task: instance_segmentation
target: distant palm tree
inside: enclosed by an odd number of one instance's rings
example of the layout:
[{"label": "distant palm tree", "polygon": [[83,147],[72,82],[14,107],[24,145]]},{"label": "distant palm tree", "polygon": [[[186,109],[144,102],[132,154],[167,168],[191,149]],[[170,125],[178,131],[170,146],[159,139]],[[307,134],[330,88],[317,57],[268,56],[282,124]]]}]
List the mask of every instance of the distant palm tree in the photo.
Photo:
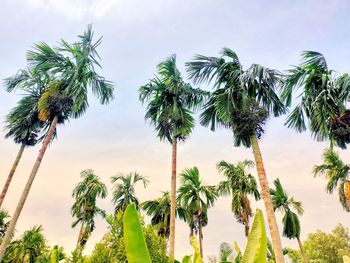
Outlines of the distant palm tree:
[{"label": "distant palm tree", "polygon": [[135,184],[138,182],[142,182],[145,188],[149,181],[145,177],[135,172],[134,173],[130,173],[126,175],[122,174],[119,174],[116,176],[111,177],[111,181],[113,185],[113,201],[115,213],[116,215],[120,211],[124,211],[130,203],[134,203],[137,209],[139,205],[139,201],[135,194]]},{"label": "distant palm tree", "polygon": [[12,241],[6,250],[4,261],[6,262],[19,263],[36,263],[40,256],[46,252],[46,241],[42,233],[42,226],[35,226],[28,230],[24,232],[24,233],[18,240]]},{"label": "distant palm tree", "polygon": [[204,184],[200,178],[199,171],[197,167],[187,169],[183,170],[180,174],[180,178],[181,184],[178,190],[178,200],[181,206],[185,207],[188,212],[189,216],[186,222],[190,225],[191,235],[193,235],[193,229],[196,233],[198,229],[200,249],[201,256],[203,259],[203,237],[202,228],[207,225],[208,221],[208,217],[207,213],[209,208],[213,206],[214,202],[218,196],[216,190],[214,186],[209,186]]},{"label": "distant palm tree", "polygon": [[[346,110],[345,105],[349,95],[349,91],[350,79],[348,74],[337,76],[334,70],[329,69],[325,58],[321,53],[313,51],[305,51],[301,54],[303,60],[301,64],[289,70],[284,81],[284,87],[281,98],[286,102],[287,106],[291,106],[292,98],[297,97],[301,99],[289,115],[286,121],[287,126],[295,129],[299,132],[305,131],[308,125],[311,134],[318,140],[322,140],[331,139],[331,146],[335,141],[339,147],[345,148],[346,144],[350,142],[350,111]],[[299,96],[293,96],[293,92],[301,89]]]},{"label": "distant palm tree", "polygon": [[304,263],[308,262],[303,249],[302,243],[300,239],[300,221],[297,215],[301,216],[304,212],[302,204],[300,201],[296,201],[293,197],[290,198],[287,193],[283,188],[279,179],[276,179],[274,182],[275,189],[270,189],[270,191],[275,210],[280,211],[284,215],[282,220],[283,224],[283,235],[290,239],[297,239],[301,253],[303,257]]},{"label": "distant palm tree", "polygon": [[6,79],[5,84],[7,91],[10,92],[18,88],[25,89],[26,96],[17,103],[17,106],[12,109],[6,117],[6,125],[5,127],[6,131],[5,138],[13,138],[14,142],[21,145],[15,160],[12,166],[2,191],[0,197],[0,207],[1,207],[19,162],[26,147],[33,146],[42,140],[44,136],[38,137],[43,128],[44,124],[43,122],[39,120],[38,113],[38,102],[44,91],[46,85],[48,85],[49,80],[48,76],[37,71],[28,69],[29,70],[22,70],[12,77]]},{"label": "distant palm tree", "polygon": [[102,104],[108,103],[113,97],[113,85],[95,71],[95,67],[100,65],[98,61],[99,57],[96,49],[101,42],[101,38],[93,43],[93,32],[90,25],[82,36],[78,36],[80,41],[70,44],[62,39],[60,47],[54,49],[45,43],[35,44],[35,51],[28,51],[27,58],[30,68],[43,72],[50,77],[50,81],[38,101],[37,107],[39,119],[44,122],[48,130],[39,153],[12,218],[11,222],[0,246],[0,262],[2,259],[6,248],[9,243],[16,224],[26,200],[47,148],[55,133],[57,124],[63,123],[71,117],[76,118],[80,117],[88,108],[88,88],[91,88],[94,95],[99,99]]},{"label": "distant palm tree", "polygon": [[217,165],[218,170],[226,177],[226,181],[221,181],[218,186],[218,193],[225,196],[230,195],[232,199],[231,204],[231,208],[237,220],[245,226],[245,234],[247,238],[249,231],[249,218],[253,215],[250,202],[248,195],[252,195],[256,200],[260,200],[260,195],[257,188],[257,184],[255,178],[251,174],[247,174],[245,170],[250,166],[253,166],[253,161],[245,160],[234,165],[225,161],[220,161]]},{"label": "distant palm tree", "polygon": [[350,165],[346,164],[342,161],[337,153],[330,148],[325,150],[323,157],[324,159],[323,164],[314,166],[314,176],[324,176],[328,181],[326,188],[326,193],[332,194],[338,187],[338,192],[339,200],[343,208],[348,212],[350,212],[350,178],[349,180]]},{"label": "distant palm tree", "polygon": [[81,176],[83,180],[74,188],[72,196],[76,199],[73,205],[71,210],[72,216],[76,218],[72,225],[74,227],[80,224],[80,229],[77,244],[76,250],[79,255],[82,252],[88,239],[95,228],[95,217],[98,215],[105,217],[106,216],[105,211],[98,207],[96,203],[98,198],[106,198],[107,194],[107,188],[105,184],[101,182],[99,177],[95,175],[93,170],[87,170],[81,171]]},{"label": "distant palm tree", "polygon": [[213,131],[218,127],[224,127],[232,131],[235,146],[239,146],[242,144],[246,147],[251,147],[254,155],[257,172],[261,189],[261,194],[264,202],[277,263],[283,263],[284,259],[282,251],[282,245],[270,195],[266,173],[259,144],[259,140],[264,132],[263,126],[270,115],[277,117],[285,113],[286,109],[276,92],[281,82],[281,73],[273,69],[267,68],[257,64],[253,64],[245,71],[236,53],[232,49],[224,48],[219,57],[210,57],[197,54],[191,62],[185,63],[190,77],[197,84],[214,82],[214,89],[208,101],[204,106],[200,117],[202,125],[209,126]]},{"label": "distant palm tree", "polygon": [[[144,201],[140,206],[146,213],[147,215],[151,217],[151,224],[158,229],[158,234],[164,237],[169,238],[170,232],[170,209],[171,205],[169,192],[163,192],[163,195],[159,198],[152,200]],[[183,220],[187,217],[187,212],[185,208],[178,204],[176,206],[176,216]]]},{"label": "distant palm tree", "polygon": [[186,83],[182,78],[180,71],[176,68],[176,56],[172,55],[157,66],[157,70],[158,76],[150,80],[150,82],[139,88],[140,99],[143,103],[148,102],[145,118],[150,120],[156,131],[158,137],[162,140],[167,140],[172,146],[172,156],[171,187],[170,195],[171,203],[170,228],[170,243],[169,252],[170,258],[174,259],[175,239],[175,224],[176,202],[176,176],[177,154],[177,142],[186,140],[195,126],[195,122],[192,111],[197,109],[203,101],[206,93],[199,89],[192,88],[190,84]]}]

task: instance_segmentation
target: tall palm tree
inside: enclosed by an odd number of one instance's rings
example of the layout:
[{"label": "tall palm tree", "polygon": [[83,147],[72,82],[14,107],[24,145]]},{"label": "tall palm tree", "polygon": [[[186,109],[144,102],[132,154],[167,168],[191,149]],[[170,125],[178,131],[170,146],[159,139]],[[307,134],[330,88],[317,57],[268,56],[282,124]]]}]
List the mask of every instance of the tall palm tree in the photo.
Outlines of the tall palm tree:
[{"label": "tall palm tree", "polygon": [[277,263],[283,263],[284,261],[281,242],[274,212],[264,165],[259,145],[259,140],[264,132],[263,126],[269,115],[278,116],[285,113],[286,109],[276,93],[276,90],[280,81],[280,73],[275,70],[267,68],[257,64],[252,64],[248,69],[244,70],[236,53],[230,49],[224,47],[220,57],[209,57],[201,55],[195,56],[192,62],[185,63],[190,77],[195,83],[209,83],[214,82],[214,90],[211,94],[210,98],[204,107],[201,117],[201,125],[208,126],[214,131],[219,125],[232,130],[235,146],[238,146],[242,144],[247,147],[252,147],[261,189],[261,194],[264,202]]},{"label": "tall palm tree", "polygon": [[93,43],[93,32],[90,25],[81,37],[80,35],[77,43],[70,44],[62,40],[59,48],[52,48],[45,43],[36,44],[34,51],[28,51],[27,58],[30,67],[43,72],[50,77],[50,81],[45,90],[39,99],[37,107],[39,119],[44,122],[48,130],[39,153],[14,213],[11,222],[0,247],[0,262],[2,259],[6,248],[9,243],[16,224],[26,200],[47,148],[55,133],[57,124],[63,123],[71,117],[76,118],[80,117],[88,108],[88,89],[91,88],[93,94],[99,99],[100,103],[105,104],[109,102],[113,97],[113,85],[95,71],[95,67],[100,65],[98,61],[99,57],[96,49],[101,42],[101,38]]},{"label": "tall palm tree", "polygon": [[288,238],[292,239],[296,238],[298,242],[301,253],[303,257],[304,262],[306,263],[308,262],[303,249],[302,243],[300,239],[300,221],[297,215],[301,216],[304,212],[302,204],[300,201],[296,201],[293,197],[290,198],[284,188],[283,188],[279,179],[276,179],[274,182],[275,189],[270,189],[271,194],[274,207],[275,210],[279,210],[283,215],[283,220],[282,218],[283,226],[283,235]]},{"label": "tall palm tree", "polygon": [[217,164],[217,169],[226,177],[226,181],[221,181],[218,186],[218,193],[225,196],[230,195],[232,199],[231,204],[231,208],[237,220],[245,226],[245,234],[247,238],[249,231],[249,221],[251,216],[253,215],[250,202],[248,195],[252,195],[256,200],[260,200],[260,196],[255,178],[250,174],[246,174],[246,168],[254,165],[253,161],[245,160],[234,165],[225,161],[222,161]]},{"label": "tall palm tree", "polygon": [[338,192],[339,200],[343,208],[348,212],[350,212],[350,178],[349,180],[350,165],[346,164],[341,160],[339,156],[333,149],[330,148],[324,151],[323,157],[324,159],[323,164],[314,166],[314,176],[324,176],[328,181],[326,188],[326,193],[332,194],[338,187]]},{"label": "tall palm tree", "polygon": [[149,182],[146,178],[136,172],[125,175],[123,174],[119,174],[116,176],[111,177],[111,181],[113,185],[113,201],[115,213],[116,215],[120,211],[125,211],[126,207],[133,202],[138,210],[139,205],[139,201],[135,194],[135,186],[137,182],[142,182],[145,189]]},{"label": "tall palm tree", "polygon": [[154,125],[157,135],[161,140],[165,140],[172,144],[172,158],[171,181],[171,189],[170,194],[171,204],[170,227],[170,245],[169,250],[170,258],[174,259],[175,237],[175,224],[176,202],[176,176],[177,154],[177,145],[178,141],[183,141],[187,139],[194,127],[195,123],[192,111],[197,109],[203,101],[207,93],[199,89],[192,88],[190,84],[186,83],[182,78],[180,71],[176,68],[176,56],[172,55],[157,66],[157,70],[158,76],[150,80],[150,82],[139,88],[140,99],[142,103],[148,103],[145,118],[150,120],[151,124]]},{"label": "tall palm tree", "polygon": [[43,122],[38,119],[38,102],[44,90],[46,85],[48,85],[49,77],[38,70],[32,70],[28,69],[19,71],[16,75],[5,80],[5,85],[8,92],[10,92],[17,88],[21,88],[25,89],[26,96],[18,102],[18,103],[9,113],[6,117],[6,131],[5,138],[13,138],[14,142],[21,145],[10,171],[0,196],[0,207],[1,207],[10,185],[25,148],[30,146],[34,146],[44,138],[42,136],[38,138],[38,137],[43,128]]},{"label": "tall palm tree", "polygon": [[[171,207],[170,196],[169,192],[163,192],[162,196],[156,199],[143,202],[140,206],[146,213],[149,216],[151,216],[151,224],[156,227],[157,227],[159,235],[164,237],[169,238],[170,232],[170,213]],[[187,217],[187,212],[185,208],[178,204],[176,206],[176,216],[183,220]]]},{"label": "tall palm tree", "polygon": [[318,140],[323,140],[330,139],[332,146],[334,142],[340,147],[345,148],[346,144],[350,142],[350,111],[345,109],[345,103],[349,95],[350,79],[348,74],[337,75],[334,70],[329,69],[325,58],[321,53],[313,51],[305,51],[301,54],[303,60],[301,64],[289,70],[284,81],[284,87],[281,98],[286,102],[287,106],[291,106],[294,91],[301,89],[298,95],[299,101],[287,118],[286,123],[288,127],[296,129],[299,132],[305,131],[308,125],[312,135]]},{"label": "tall palm tree", "polygon": [[42,226],[35,226],[28,230],[24,232],[24,233],[18,240],[12,241],[6,250],[4,261],[6,262],[21,263],[35,263],[40,256],[46,252],[46,242],[45,238],[42,233]]},{"label": "tall palm tree", "polygon": [[72,216],[76,218],[71,227],[75,227],[80,223],[80,230],[77,243],[76,251],[80,254],[85,246],[88,239],[95,228],[95,217],[98,215],[105,217],[106,216],[105,211],[98,207],[96,203],[98,198],[105,198],[107,195],[107,187],[100,179],[97,175],[95,175],[93,170],[88,169],[81,172],[82,181],[74,188],[72,196],[76,199],[73,205],[71,210]]},{"label": "tall palm tree", "polygon": [[213,206],[214,202],[217,198],[217,194],[216,190],[214,186],[209,186],[204,184],[199,175],[199,171],[197,167],[186,169],[180,173],[180,178],[181,184],[178,190],[178,200],[181,205],[187,209],[189,216],[189,220],[186,222],[190,225],[191,233],[192,233],[193,228],[196,232],[198,230],[200,249],[201,256],[203,259],[203,237],[202,228],[207,225],[208,221],[208,217],[207,213],[209,208]]}]

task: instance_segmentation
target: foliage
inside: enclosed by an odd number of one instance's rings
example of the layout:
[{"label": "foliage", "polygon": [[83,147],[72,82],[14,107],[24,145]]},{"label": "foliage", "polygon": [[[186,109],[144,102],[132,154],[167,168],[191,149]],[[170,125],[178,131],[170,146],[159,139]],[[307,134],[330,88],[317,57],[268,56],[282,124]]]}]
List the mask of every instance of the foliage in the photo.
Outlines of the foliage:
[{"label": "foliage", "polygon": [[135,185],[138,181],[142,182],[144,187],[146,187],[149,181],[145,177],[135,172],[134,173],[130,173],[126,175],[122,174],[119,174],[116,176],[111,177],[111,181],[113,185],[113,201],[115,213],[119,211],[124,211],[129,204],[134,203],[137,210],[139,205],[139,201],[135,194]]},{"label": "foliage", "polygon": [[127,257],[129,263],[147,262],[151,263],[151,261],[146,243],[136,208],[134,204],[130,204],[126,209],[123,217],[124,237],[125,248]]},{"label": "foliage", "polygon": [[285,113],[285,108],[283,104],[279,99],[276,93],[277,86],[280,81],[280,73],[275,70],[267,68],[257,64],[252,64],[248,69],[244,70],[236,53],[232,50],[228,48],[224,48],[221,53],[221,57],[209,57],[197,54],[191,62],[186,63],[186,67],[190,77],[196,84],[213,82],[215,90],[211,94],[209,99],[204,106],[200,118],[201,124],[215,130],[217,126],[222,126],[232,130],[235,143],[236,146],[243,145],[249,147],[251,144],[250,139],[252,135],[262,136],[263,131],[262,127],[267,117],[271,112],[275,117]]},{"label": "foliage", "polygon": [[10,217],[7,211],[1,209],[0,212],[0,242],[2,238],[3,238],[8,227],[10,222],[9,219]]},{"label": "foliage", "polygon": [[44,256],[47,252],[46,242],[45,238],[42,233],[42,226],[34,226],[29,230],[25,231],[22,236],[18,239],[11,242],[9,246],[7,247],[5,255],[3,259],[4,263],[10,262],[15,263],[35,263],[42,259],[39,259]]},{"label": "foliage", "polygon": [[96,203],[97,198],[105,198],[107,195],[107,188],[105,184],[101,182],[99,177],[95,175],[93,170],[88,169],[81,172],[82,181],[74,188],[72,196],[76,199],[73,205],[71,210],[73,215],[77,219],[73,222],[72,227],[74,227],[81,223],[81,230],[78,239],[78,245],[83,248],[92,232],[95,228],[95,217],[98,215],[105,217],[105,211],[99,208]]},{"label": "foliage", "polygon": [[[270,189],[270,193],[272,198],[273,205],[275,210],[283,212],[283,220],[282,218],[283,226],[283,235],[290,239],[295,238],[300,238],[300,221],[297,215],[302,215],[304,211],[301,201],[296,201],[293,197],[289,198],[288,194],[283,188],[279,179],[276,179],[274,182],[275,189]],[[296,213],[291,210],[295,209]]]},{"label": "foliage", "polygon": [[194,126],[194,119],[192,115],[192,110],[196,110],[202,103],[207,93],[199,89],[192,88],[190,84],[186,83],[182,78],[181,74],[176,66],[176,56],[172,55],[157,66],[157,70],[158,76],[150,80],[150,82],[139,88],[139,97],[142,103],[148,102],[145,118],[150,120],[150,121],[155,127],[158,137],[162,140],[168,140],[171,144],[174,138],[177,140],[185,140],[191,132]]},{"label": "foliage", "polygon": [[[199,171],[197,167],[187,169],[183,170],[180,174],[180,178],[181,184],[178,190],[178,195],[177,199],[179,204],[186,209],[188,216],[184,219],[188,224],[190,228],[191,236],[203,227],[207,225],[208,221],[208,217],[207,215],[208,209],[214,205],[214,201],[216,200],[218,195],[214,186],[205,185],[201,179],[200,180]],[[202,239],[201,235],[199,238]]]},{"label": "foliage", "polygon": [[264,219],[261,210],[257,209],[255,215],[251,230],[249,234],[247,243],[245,251],[243,255],[241,263],[252,263],[257,262],[262,263],[266,262],[267,252],[267,238],[265,228]]},{"label": "foliage", "polygon": [[253,165],[252,161],[245,160],[234,165],[225,161],[222,161],[217,164],[217,169],[226,177],[226,181],[221,181],[218,186],[218,193],[225,196],[230,195],[232,199],[231,204],[231,209],[235,216],[238,222],[242,223],[245,227],[245,233],[248,237],[249,229],[249,219],[252,215],[252,211],[249,199],[247,195],[253,195],[254,199],[259,201],[260,196],[255,178],[251,174],[247,174],[245,170],[249,167]]},{"label": "foliage", "polygon": [[347,137],[345,136],[345,140],[341,140],[343,135],[339,134],[339,128],[342,128],[344,133],[344,128],[348,128],[350,123],[342,121],[342,116],[345,110],[345,103],[348,97],[350,80],[348,74],[344,74],[340,76],[336,76],[335,71],[329,69],[325,58],[321,53],[313,51],[305,51],[301,54],[303,60],[301,64],[289,70],[287,75],[284,80],[284,89],[281,96],[288,106],[291,105],[293,94],[297,89],[302,88],[302,90],[298,96],[300,100],[288,117],[286,121],[286,125],[301,132],[306,130],[306,121],[307,119],[309,128],[313,136],[318,140],[335,139],[339,146],[344,147],[347,142]]},{"label": "foliage", "polygon": [[338,154],[330,148],[326,149],[323,155],[323,164],[314,166],[314,176],[324,176],[328,181],[326,187],[326,192],[332,194],[334,190],[338,188],[338,192],[339,200],[342,206],[346,211],[350,212],[350,201],[347,197],[349,193],[346,191],[346,187],[350,182],[348,178],[350,167],[349,165],[344,163],[340,158]]},{"label": "foliage", "polygon": [[303,245],[305,253],[308,258],[310,263],[326,263],[330,262],[335,263],[343,263],[342,259],[343,255],[350,255],[350,240],[349,229],[339,224],[336,228],[333,229],[331,233],[326,233],[322,231],[318,230],[317,232],[309,234],[306,240]]},{"label": "foliage", "polygon": [[[151,216],[151,224],[156,227],[158,231],[158,235],[168,238],[170,233],[170,207],[171,205],[169,192],[163,192],[163,195],[159,198],[152,200],[146,201],[141,204],[141,208],[145,211],[148,216]],[[183,220],[187,217],[187,210],[178,203],[176,206],[176,216]]]}]

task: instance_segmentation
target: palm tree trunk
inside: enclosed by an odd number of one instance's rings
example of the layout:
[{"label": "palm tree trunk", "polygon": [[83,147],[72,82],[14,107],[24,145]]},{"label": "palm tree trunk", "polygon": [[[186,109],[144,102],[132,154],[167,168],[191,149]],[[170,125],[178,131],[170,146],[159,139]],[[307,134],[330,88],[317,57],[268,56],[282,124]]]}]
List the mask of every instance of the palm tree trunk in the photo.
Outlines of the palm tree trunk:
[{"label": "palm tree trunk", "polygon": [[203,238],[202,227],[203,226],[199,225],[199,239],[200,253],[202,260],[203,258]]},{"label": "palm tree trunk", "polygon": [[176,201],[176,174],[177,154],[177,140],[174,136],[172,143],[172,162],[171,183],[171,192],[170,199],[171,203],[170,222],[170,235],[169,239],[170,241],[169,254],[171,262],[174,260],[175,244],[175,221]]},{"label": "palm tree trunk", "polygon": [[81,239],[82,238],[84,233],[83,234],[84,230],[84,224],[82,224],[80,229],[77,241],[76,249],[78,249],[80,247],[80,243]]},{"label": "palm tree trunk", "polygon": [[303,258],[304,263],[308,263],[308,261],[303,249],[303,247],[301,241],[299,237],[297,237],[297,239],[299,246],[301,254]]},{"label": "palm tree trunk", "polygon": [[256,135],[251,137],[251,143],[254,156],[256,164],[257,172],[261,189],[261,193],[264,201],[268,223],[270,231],[272,241],[272,245],[275,253],[276,263],[285,263],[284,259],[283,254],[281,241],[274,211],[272,200],[270,195],[268,183],[260,150],[259,145],[258,139]]},{"label": "palm tree trunk", "polygon": [[0,209],[1,207],[3,202],[10,185],[10,184],[12,180],[17,167],[22,155],[25,148],[25,144],[23,142],[19,150],[15,160],[10,171],[4,186],[0,196]]},{"label": "palm tree trunk", "polygon": [[23,208],[27,198],[33,182],[37,173],[46,150],[51,140],[55,130],[57,123],[59,117],[55,116],[51,124],[50,128],[44,141],[41,149],[36,160],[22,194],[15,211],[11,220],[9,226],[1,243],[0,248],[0,262],[2,261],[6,248],[10,242],[12,236],[18,219]]}]

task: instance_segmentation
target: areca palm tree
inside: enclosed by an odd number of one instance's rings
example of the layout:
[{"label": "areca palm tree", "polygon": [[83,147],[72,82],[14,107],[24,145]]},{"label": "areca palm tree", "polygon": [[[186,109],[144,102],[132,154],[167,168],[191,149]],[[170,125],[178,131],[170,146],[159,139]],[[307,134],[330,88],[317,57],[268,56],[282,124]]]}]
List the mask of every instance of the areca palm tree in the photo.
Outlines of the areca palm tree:
[{"label": "areca palm tree", "polygon": [[207,213],[209,208],[213,206],[214,202],[218,198],[217,192],[214,186],[209,186],[204,184],[199,175],[199,171],[197,167],[186,169],[180,173],[180,178],[181,184],[178,190],[178,202],[188,211],[189,217],[187,221],[189,225],[191,230],[191,235],[193,230],[198,231],[200,248],[201,257],[203,258],[203,237],[202,228],[207,225],[208,221],[208,217]]},{"label": "areca palm tree", "polygon": [[303,60],[301,64],[289,70],[284,81],[284,87],[281,98],[286,102],[287,106],[291,106],[294,91],[301,89],[298,95],[300,99],[297,104],[287,118],[286,123],[288,127],[296,129],[299,132],[305,131],[308,125],[311,134],[318,140],[323,140],[330,139],[332,146],[334,142],[340,147],[345,148],[346,144],[350,142],[350,111],[346,110],[345,103],[349,95],[350,79],[348,74],[337,75],[334,70],[329,69],[326,59],[321,53],[313,51],[305,51],[301,54]]},{"label": "areca palm tree", "polygon": [[47,249],[46,242],[45,238],[42,233],[42,226],[34,226],[29,230],[25,231],[23,235],[19,239],[14,241],[10,243],[9,247],[6,249],[6,253],[4,261],[6,262],[21,263],[35,263],[41,255],[45,253]]},{"label": "areca palm tree", "polygon": [[137,209],[139,205],[139,201],[135,194],[135,186],[137,182],[142,182],[144,187],[146,187],[149,181],[144,177],[136,172],[125,175],[123,174],[119,174],[116,176],[111,177],[111,181],[113,185],[113,201],[115,213],[116,215],[120,211],[125,211],[126,207],[131,203],[134,203]]},{"label": "areca palm tree", "polygon": [[145,118],[148,119],[155,128],[158,137],[162,140],[168,141],[172,146],[171,192],[170,193],[171,204],[170,227],[170,245],[169,250],[170,258],[174,258],[175,238],[175,224],[176,202],[176,176],[177,154],[177,145],[178,141],[183,141],[187,139],[194,127],[195,123],[192,111],[196,110],[202,103],[207,93],[199,89],[192,88],[191,85],[185,82],[176,66],[176,56],[172,55],[157,66],[157,76],[150,80],[151,81],[139,89],[139,96],[142,103],[148,103]]},{"label": "areca palm tree", "polygon": [[235,165],[224,161],[222,161],[217,164],[217,169],[226,177],[226,181],[221,181],[218,186],[218,193],[225,196],[230,195],[232,199],[231,204],[231,208],[237,220],[245,226],[245,234],[247,238],[249,231],[249,221],[251,216],[253,215],[250,202],[248,195],[252,195],[256,200],[260,200],[260,196],[255,178],[250,174],[246,174],[246,169],[254,164],[252,161],[246,160]]},{"label": "areca palm tree", "polygon": [[306,263],[308,262],[303,249],[302,243],[300,239],[300,232],[301,230],[300,225],[300,221],[297,215],[301,216],[304,212],[302,204],[300,201],[296,201],[293,197],[290,198],[284,188],[283,188],[279,179],[276,179],[274,182],[275,189],[270,189],[271,194],[274,207],[275,210],[279,211],[284,215],[282,220],[283,224],[283,235],[290,239],[297,239],[300,250],[303,257],[304,262]]},{"label": "areca palm tree", "polygon": [[32,70],[28,69],[26,70],[22,70],[12,77],[6,79],[5,84],[7,91],[11,91],[16,88],[21,88],[25,89],[25,97],[18,102],[16,106],[9,113],[6,117],[6,125],[5,127],[6,131],[5,138],[13,138],[14,142],[21,145],[10,171],[0,196],[0,207],[1,207],[12,180],[25,148],[30,146],[34,146],[44,138],[42,136],[38,137],[43,128],[44,124],[38,117],[38,102],[49,80],[48,76],[37,70]]},{"label": "areca palm tree", "polygon": [[71,209],[72,215],[77,219],[73,222],[72,227],[75,227],[80,224],[80,229],[77,244],[76,250],[79,255],[82,251],[88,239],[95,228],[95,217],[98,215],[105,217],[106,216],[105,211],[98,207],[96,203],[98,198],[105,198],[107,195],[107,187],[100,179],[97,175],[95,175],[93,170],[88,169],[81,172],[81,176],[83,180],[74,188],[72,196],[76,199]]},{"label": "areca palm tree", "polygon": [[[151,224],[156,227],[157,227],[159,235],[164,237],[169,238],[170,232],[170,213],[171,207],[170,196],[169,192],[163,192],[163,195],[159,198],[152,200],[144,201],[140,206],[146,213],[149,216],[151,216]],[[183,220],[187,217],[187,212],[185,208],[178,204],[176,206],[176,216]]]},{"label": "areca palm tree", "polygon": [[191,62],[185,63],[190,77],[195,83],[214,83],[214,89],[200,116],[201,124],[205,126],[209,126],[213,131],[218,127],[225,127],[232,131],[235,146],[243,145],[247,147],[252,147],[261,189],[261,193],[265,206],[273,245],[276,255],[277,263],[283,263],[284,261],[281,242],[274,212],[264,165],[259,145],[259,140],[264,132],[263,126],[267,119],[270,115],[277,116],[285,113],[286,109],[276,93],[280,80],[281,74],[276,70],[267,68],[257,64],[253,64],[245,71],[236,53],[232,49],[224,48],[219,57],[210,57],[197,54]]},{"label": "areca palm tree", "polygon": [[338,192],[339,200],[343,208],[348,212],[350,212],[350,178],[349,180],[350,165],[346,164],[341,160],[339,156],[333,149],[330,148],[324,151],[323,157],[324,159],[323,164],[314,166],[314,176],[321,176],[325,177],[328,181],[326,187],[326,193],[332,194],[338,187]]},{"label": "areca palm tree", "polygon": [[113,85],[95,71],[95,67],[100,65],[98,61],[99,57],[96,49],[101,42],[101,38],[93,43],[93,32],[90,25],[81,37],[79,35],[79,41],[72,44],[62,40],[59,47],[53,49],[45,43],[36,44],[34,51],[27,52],[27,58],[30,68],[40,71],[49,76],[50,80],[38,101],[37,108],[38,118],[45,123],[45,125],[48,130],[44,139],[43,144],[31,172],[14,213],[11,222],[0,247],[0,262],[2,259],[6,248],[9,243],[16,224],[26,200],[47,148],[55,133],[57,124],[63,123],[71,117],[76,118],[80,117],[88,108],[88,89],[91,88],[93,94],[99,99],[100,103],[105,104],[109,102],[113,97]]}]

